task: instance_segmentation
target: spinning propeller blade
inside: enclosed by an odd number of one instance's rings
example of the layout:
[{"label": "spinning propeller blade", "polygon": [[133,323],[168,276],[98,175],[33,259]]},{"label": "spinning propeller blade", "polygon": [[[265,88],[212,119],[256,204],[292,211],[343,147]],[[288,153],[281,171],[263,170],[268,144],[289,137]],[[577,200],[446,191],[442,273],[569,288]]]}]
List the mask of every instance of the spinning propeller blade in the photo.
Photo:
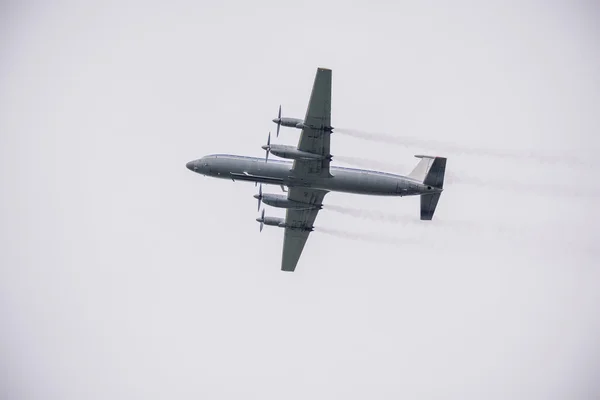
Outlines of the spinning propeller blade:
[{"label": "spinning propeller blade", "polygon": [[265,209],[263,209],[262,212],[260,220],[260,232],[262,232],[264,225],[264,221]]},{"label": "spinning propeller blade", "polygon": [[266,153],[265,162],[269,161],[268,160],[269,155],[271,147],[270,146],[270,131],[268,135],[267,145],[263,147],[265,149]]},{"label": "spinning propeller blade", "polygon": [[277,136],[278,138],[279,134],[281,123],[281,104],[279,107],[277,122]]},{"label": "spinning propeller blade", "polygon": [[259,193],[257,197],[256,197],[258,200],[258,207],[257,211],[260,211],[261,201],[263,196],[262,195],[262,184],[260,184],[259,189]]}]

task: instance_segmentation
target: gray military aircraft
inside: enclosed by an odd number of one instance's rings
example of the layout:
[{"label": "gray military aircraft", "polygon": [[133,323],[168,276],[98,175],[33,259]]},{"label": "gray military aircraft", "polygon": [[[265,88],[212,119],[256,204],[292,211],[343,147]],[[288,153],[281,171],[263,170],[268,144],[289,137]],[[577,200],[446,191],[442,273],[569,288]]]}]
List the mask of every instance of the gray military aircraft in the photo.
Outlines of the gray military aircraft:
[{"label": "gray military aircraft", "polygon": [[[294,271],[319,211],[322,207],[325,195],[331,191],[368,195],[397,196],[420,195],[420,220],[432,220],[443,187],[446,163],[446,158],[421,155],[416,155],[420,160],[411,173],[405,176],[376,171],[331,166],[330,139],[333,129],[331,125],[331,102],[332,70],[318,67],[305,119],[281,118],[281,106],[277,118],[273,120],[277,125],[277,136],[281,125],[302,129],[297,147],[270,143],[270,132],[266,144],[262,147],[266,152],[265,158],[220,154],[209,155],[187,163],[186,167],[194,172],[212,177],[260,183],[259,193],[254,196],[258,201],[259,212],[261,202],[270,206],[286,209],[286,218],[281,218],[265,216],[265,210],[257,220],[260,224],[260,231],[266,225],[284,228],[284,238],[281,271]],[[279,185],[286,194],[262,193],[262,184]],[[269,160],[269,154],[294,161]]]}]

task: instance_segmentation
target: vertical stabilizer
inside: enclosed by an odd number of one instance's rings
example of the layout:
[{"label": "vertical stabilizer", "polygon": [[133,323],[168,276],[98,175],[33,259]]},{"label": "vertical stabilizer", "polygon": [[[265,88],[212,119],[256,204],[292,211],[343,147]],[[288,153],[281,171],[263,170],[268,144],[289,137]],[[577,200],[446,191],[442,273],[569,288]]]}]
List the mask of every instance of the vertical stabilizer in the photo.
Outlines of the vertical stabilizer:
[{"label": "vertical stabilizer", "polygon": [[420,158],[420,161],[407,177],[409,177],[417,180],[423,182],[435,158],[427,156],[419,155],[415,155],[415,157]]}]

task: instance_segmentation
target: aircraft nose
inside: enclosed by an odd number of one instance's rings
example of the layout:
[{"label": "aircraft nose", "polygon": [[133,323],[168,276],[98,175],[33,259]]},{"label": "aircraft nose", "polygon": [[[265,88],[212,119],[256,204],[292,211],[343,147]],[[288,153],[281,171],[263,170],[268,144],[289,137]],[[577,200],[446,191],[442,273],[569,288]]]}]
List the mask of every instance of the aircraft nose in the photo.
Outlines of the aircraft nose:
[{"label": "aircraft nose", "polygon": [[280,121],[280,119],[278,118],[276,118],[272,120],[272,122],[277,123],[281,122]]},{"label": "aircraft nose", "polygon": [[194,163],[195,162],[191,161],[187,163],[186,166],[187,169],[194,171]]}]

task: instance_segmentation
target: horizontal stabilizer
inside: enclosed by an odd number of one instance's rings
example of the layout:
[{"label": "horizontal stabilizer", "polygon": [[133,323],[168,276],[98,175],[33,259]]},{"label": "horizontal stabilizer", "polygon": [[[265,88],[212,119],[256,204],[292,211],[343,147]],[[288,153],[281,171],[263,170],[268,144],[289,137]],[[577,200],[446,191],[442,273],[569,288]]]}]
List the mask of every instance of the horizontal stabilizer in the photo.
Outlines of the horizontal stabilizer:
[{"label": "horizontal stabilizer", "polygon": [[438,202],[440,197],[441,193],[433,193],[435,194],[421,195],[420,202],[421,207],[420,214],[420,220],[432,220]]},{"label": "horizontal stabilizer", "polygon": [[433,161],[425,178],[422,182],[426,185],[441,189],[443,188],[444,179],[446,164],[446,158],[440,157],[436,157]]},{"label": "horizontal stabilizer", "polygon": [[[447,159],[443,157],[435,157],[419,155],[414,156],[421,159],[413,171],[408,176],[419,181],[426,185],[438,189],[443,189],[446,164]],[[420,220],[432,220],[441,194],[441,192],[434,193],[421,195],[420,204]]]}]

